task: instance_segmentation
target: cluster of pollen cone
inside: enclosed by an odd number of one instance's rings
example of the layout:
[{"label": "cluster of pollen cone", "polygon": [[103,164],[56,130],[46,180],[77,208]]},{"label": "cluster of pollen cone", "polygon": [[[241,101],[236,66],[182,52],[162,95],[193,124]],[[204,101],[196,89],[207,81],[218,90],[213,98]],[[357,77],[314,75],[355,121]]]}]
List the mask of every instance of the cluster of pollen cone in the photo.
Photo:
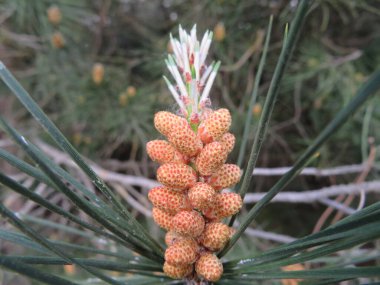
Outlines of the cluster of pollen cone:
[{"label": "cluster of pollen cone", "polygon": [[155,114],[154,123],[157,129],[167,140],[154,140],[147,143],[147,152],[151,159],[160,164],[157,173],[157,179],[162,185],[150,190],[148,197],[153,205],[153,219],[159,226],[167,231],[165,238],[166,245],[165,258],[163,269],[166,275],[175,279],[189,278],[214,282],[220,279],[223,272],[223,267],[221,262],[215,254],[226,245],[233,233],[232,229],[222,222],[222,220],[237,213],[243,205],[240,195],[222,190],[230,187],[239,182],[241,175],[241,171],[237,165],[226,163],[227,157],[234,146],[235,140],[234,135],[228,132],[231,122],[231,117],[228,109],[219,109],[214,111],[207,109],[195,121],[169,112],[162,111]]}]

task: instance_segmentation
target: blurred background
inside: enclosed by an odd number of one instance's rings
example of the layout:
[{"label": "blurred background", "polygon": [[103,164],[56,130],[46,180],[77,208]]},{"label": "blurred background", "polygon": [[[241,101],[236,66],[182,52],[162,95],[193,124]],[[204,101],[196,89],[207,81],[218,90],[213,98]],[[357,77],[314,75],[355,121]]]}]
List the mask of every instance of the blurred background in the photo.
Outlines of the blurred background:
[{"label": "blurred background", "polygon": [[[232,164],[237,161],[246,112],[250,112],[253,117],[252,130],[257,124],[281,46],[285,27],[292,19],[298,0],[219,0],[209,1],[159,0],[155,1],[141,0],[0,0],[0,58],[72,143],[99,167],[118,174],[154,179],[154,172],[157,166],[148,159],[145,150],[145,143],[160,136],[153,126],[153,114],[160,110],[175,111],[175,104],[161,76],[168,74],[163,60],[171,49],[168,41],[170,32],[177,37],[179,23],[188,31],[196,22],[199,38],[208,29],[215,33],[208,61],[221,60],[222,65],[211,93],[213,108],[226,107],[231,111],[233,118],[232,130],[238,141],[229,159]],[[261,168],[289,167],[308,145],[344,105],[353,97],[360,86],[380,65],[380,0],[315,0],[288,69],[284,78],[265,143],[257,166]],[[376,96],[353,117],[320,151],[320,155],[311,166],[321,168],[357,165],[356,171],[337,174],[300,176],[286,189],[293,191],[309,190],[371,179],[380,179],[379,149],[380,133],[380,97]],[[273,202],[259,218],[257,228],[296,237],[312,232],[326,209],[326,205],[311,202],[288,205]],[[27,136],[49,142],[48,138],[5,86],[0,83],[0,112]],[[247,110],[270,15],[275,17],[268,56],[259,90],[257,102],[252,110]],[[264,192],[279,178],[269,170],[267,174],[255,176],[250,192]],[[21,156],[4,135],[0,132],[1,145]],[[26,206],[14,197],[2,196],[15,209]],[[251,131],[247,152],[240,166],[244,167],[255,134]],[[0,162],[1,171],[13,173],[14,169]],[[29,206],[28,211],[44,217],[37,207]],[[355,197],[348,204],[355,208],[359,202]],[[370,171],[364,172],[363,164],[371,162]],[[136,214],[144,214],[139,202]],[[380,197],[370,194],[367,202]],[[141,189],[137,187],[136,201]]]}]

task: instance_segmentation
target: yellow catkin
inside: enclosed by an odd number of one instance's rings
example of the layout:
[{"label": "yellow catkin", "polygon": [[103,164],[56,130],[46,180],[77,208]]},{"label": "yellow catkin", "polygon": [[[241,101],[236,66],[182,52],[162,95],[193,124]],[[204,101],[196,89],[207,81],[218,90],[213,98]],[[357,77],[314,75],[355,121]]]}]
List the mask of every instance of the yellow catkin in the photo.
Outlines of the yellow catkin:
[{"label": "yellow catkin", "polygon": [[49,22],[54,25],[58,25],[61,21],[62,19],[62,15],[61,11],[58,6],[52,5],[54,6],[50,6],[47,10],[47,14]]},{"label": "yellow catkin", "polygon": [[92,68],[92,78],[93,82],[97,85],[99,85],[103,82],[105,71],[104,65],[100,63],[95,63]]},{"label": "yellow catkin", "polygon": [[205,253],[198,259],[195,265],[195,269],[198,274],[199,277],[203,278],[208,281],[214,282],[218,281],[221,277],[223,272],[223,266],[219,259],[218,260],[217,256],[211,253]]},{"label": "yellow catkin", "polygon": [[133,86],[129,86],[126,91],[126,93],[128,96],[129,97],[134,97],[137,93],[137,89]]},{"label": "yellow catkin", "polygon": [[57,32],[53,33],[50,39],[51,43],[53,47],[59,49],[64,47],[65,45],[65,40],[61,32]]},{"label": "yellow catkin", "polygon": [[260,116],[260,115],[262,111],[262,107],[260,103],[257,103],[253,106],[252,111],[253,115],[256,117]]},{"label": "yellow catkin", "polygon": [[64,265],[64,270],[67,275],[71,276],[75,274],[76,270],[75,265],[67,264],[68,265]]},{"label": "yellow catkin", "polygon": [[119,105],[123,107],[127,106],[128,102],[128,95],[125,93],[121,93],[119,96]]},{"label": "yellow catkin", "polygon": [[224,40],[226,35],[226,30],[223,22],[218,22],[214,28],[214,37],[215,41],[220,42]]},{"label": "yellow catkin", "polygon": [[[305,270],[305,267],[301,264],[292,264],[294,265],[290,265],[280,268],[284,271],[294,271]],[[301,279],[282,279],[281,282],[284,285],[297,285],[303,280]]]},{"label": "yellow catkin", "polygon": [[[233,234],[234,230],[223,223],[222,219],[237,213],[242,206],[242,198],[237,193],[218,193],[236,184],[241,179],[241,169],[235,164],[225,164],[228,155],[232,150],[235,143],[235,138],[233,134],[228,132],[232,121],[230,111],[224,108],[213,111],[209,108],[207,95],[202,97],[207,99],[201,99],[195,89],[191,89],[192,96],[186,97],[185,91],[168,83],[169,88],[181,109],[174,113],[166,111],[159,111],[154,116],[154,127],[163,135],[158,139],[148,142],[146,146],[148,156],[160,165],[156,173],[157,181],[162,184],[150,190],[148,195],[149,201],[153,204],[152,217],[156,224],[168,232],[165,237],[166,248],[163,269],[166,276],[175,279],[185,279],[191,283],[216,282],[223,276],[223,264],[215,254],[227,244]],[[195,27],[190,34],[184,35],[184,31],[180,29],[181,36],[179,40],[180,44],[173,39],[174,45],[169,47],[173,53],[169,59],[168,66],[170,70],[176,69],[181,74],[183,70],[179,63],[183,62],[188,63],[190,70],[199,69],[195,70],[195,74],[202,75],[203,64],[198,62],[199,58],[181,47],[191,45],[189,50],[196,51],[200,43],[194,40],[196,33]],[[219,23],[214,30],[214,39],[222,42],[226,33],[223,23]],[[203,38],[203,50],[207,50],[212,37],[212,33],[207,32]],[[125,100],[136,95],[136,90],[131,86],[122,94],[127,94]],[[191,79],[191,74],[187,73],[182,78],[187,84]],[[217,68],[210,73],[215,75]],[[175,78],[178,84],[184,83]],[[175,63],[179,66],[173,66],[173,57]]]}]

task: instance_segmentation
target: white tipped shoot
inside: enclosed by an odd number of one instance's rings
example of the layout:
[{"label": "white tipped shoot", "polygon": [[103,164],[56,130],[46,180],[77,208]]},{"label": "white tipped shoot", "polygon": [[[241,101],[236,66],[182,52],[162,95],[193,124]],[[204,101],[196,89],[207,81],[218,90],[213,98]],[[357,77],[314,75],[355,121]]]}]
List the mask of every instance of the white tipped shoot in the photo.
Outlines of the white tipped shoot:
[{"label": "white tipped shoot", "polygon": [[177,103],[180,107],[182,109],[186,109],[185,105],[184,104],[181,100],[178,93],[176,91],[174,87],[166,77],[167,76],[163,76],[164,79],[170,91]]},{"label": "white tipped shoot", "polygon": [[204,86],[205,83],[212,70],[214,65],[215,65],[215,64],[214,60],[207,68],[204,72],[201,78],[200,83],[201,86]]},{"label": "white tipped shoot", "polygon": [[202,93],[202,95],[199,101],[199,103],[205,102],[208,98],[209,93],[211,89],[212,85],[214,81],[221,63],[219,60],[213,67],[210,75],[208,79],[204,89]]},{"label": "white tipped shoot", "polygon": [[170,43],[174,54],[169,54],[165,62],[169,71],[173,77],[176,84],[172,85],[168,79],[164,75],[164,79],[172,95],[179,106],[187,115],[189,120],[194,115],[201,115],[205,106],[204,102],[209,101],[209,94],[221,62],[214,63],[213,61],[209,66],[205,64],[207,56],[213,36],[212,31],[206,31],[202,38],[201,42],[198,41],[196,33],[196,25],[194,25],[189,34],[179,25],[179,40],[175,38],[170,33]]}]

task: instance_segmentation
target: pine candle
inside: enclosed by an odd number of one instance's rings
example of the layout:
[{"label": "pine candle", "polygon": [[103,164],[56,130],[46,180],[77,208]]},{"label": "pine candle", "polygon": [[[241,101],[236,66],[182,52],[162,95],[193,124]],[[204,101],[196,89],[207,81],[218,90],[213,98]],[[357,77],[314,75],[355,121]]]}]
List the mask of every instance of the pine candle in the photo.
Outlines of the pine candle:
[{"label": "pine candle", "polygon": [[154,121],[155,127],[167,140],[154,140],[147,143],[147,153],[152,160],[161,164],[157,171],[157,180],[163,185],[150,190],[148,197],[153,205],[153,219],[162,228],[168,231],[165,238],[167,246],[163,268],[166,275],[174,279],[188,278],[215,282],[220,279],[224,268],[215,253],[224,247],[234,232],[231,228],[222,223],[223,219],[236,214],[242,206],[242,200],[239,194],[221,191],[239,182],[242,170],[235,164],[226,164],[227,157],[234,147],[235,139],[234,135],[228,132],[231,124],[231,115],[227,109],[212,110],[209,94],[220,63],[205,64],[213,33],[206,31],[200,44],[196,37],[196,27],[194,26],[189,34],[179,27],[179,40],[169,36],[173,54],[168,55],[166,64],[176,83],[175,87],[164,77],[170,91],[179,106],[178,114],[162,111],[155,114]]}]

